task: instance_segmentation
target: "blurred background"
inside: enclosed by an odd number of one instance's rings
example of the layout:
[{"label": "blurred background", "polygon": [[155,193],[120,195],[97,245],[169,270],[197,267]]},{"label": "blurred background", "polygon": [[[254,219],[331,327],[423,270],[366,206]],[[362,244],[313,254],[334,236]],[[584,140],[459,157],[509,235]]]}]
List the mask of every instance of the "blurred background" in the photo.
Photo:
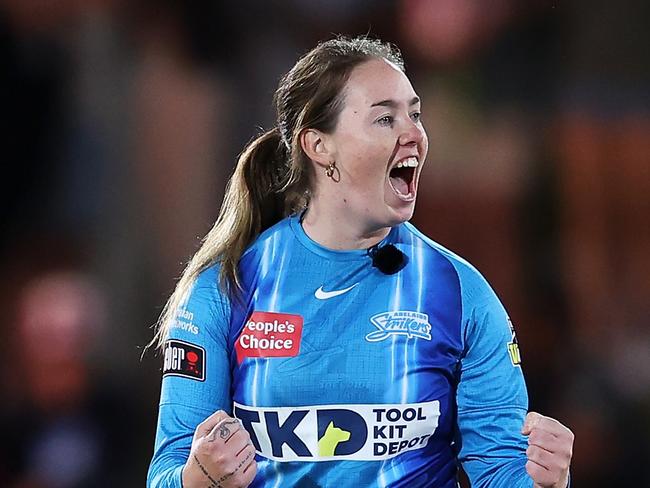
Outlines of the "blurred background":
[{"label": "blurred background", "polygon": [[0,328],[0,486],[14,488],[142,487],[152,450],[160,379],[160,358],[150,352],[140,359],[156,319],[181,270],[217,216],[225,184],[241,148],[263,128],[274,126],[270,100],[278,81],[302,53],[333,34],[369,34],[398,44],[404,53],[408,73],[423,102],[423,115],[430,139],[430,153],[421,182],[415,222],[425,233],[475,264],[496,289],[517,327],[532,408],[559,419],[577,434],[572,471],[576,487],[650,487],[650,34],[649,1],[451,0],[241,0],[237,2],[166,0],[0,0],[1,183],[0,304],[4,319]]}]

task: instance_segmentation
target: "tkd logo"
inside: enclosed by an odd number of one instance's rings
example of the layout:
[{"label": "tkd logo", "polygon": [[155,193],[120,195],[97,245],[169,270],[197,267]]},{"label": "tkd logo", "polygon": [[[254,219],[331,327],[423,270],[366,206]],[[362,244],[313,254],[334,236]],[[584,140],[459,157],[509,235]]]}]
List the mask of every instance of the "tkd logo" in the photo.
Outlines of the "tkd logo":
[{"label": "tkd logo", "polygon": [[423,447],[436,429],[440,413],[438,401],[414,404],[382,405],[340,405],[273,408],[260,408],[234,404],[234,413],[249,433],[256,451],[265,457],[279,461],[294,461],[299,460],[322,461],[334,459],[373,460],[390,458],[404,451]]},{"label": "tkd logo", "polygon": [[363,447],[367,439],[367,427],[362,416],[350,410],[332,409],[320,410],[316,411],[318,447],[317,452],[312,453],[305,443],[296,432],[300,430],[299,425],[310,414],[310,410],[293,410],[281,424],[278,412],[269,411],[261,412],[235,407],[235,417],[239,418],[244,426],[251,435],[251,439],[257,451],[263,450],[252,424],[265,423],[271,447],[271,452],[274,457],[283,457],[283,444],[291,449],[298,457],[311,457],[315,455],[328,457],[354,454]]}]

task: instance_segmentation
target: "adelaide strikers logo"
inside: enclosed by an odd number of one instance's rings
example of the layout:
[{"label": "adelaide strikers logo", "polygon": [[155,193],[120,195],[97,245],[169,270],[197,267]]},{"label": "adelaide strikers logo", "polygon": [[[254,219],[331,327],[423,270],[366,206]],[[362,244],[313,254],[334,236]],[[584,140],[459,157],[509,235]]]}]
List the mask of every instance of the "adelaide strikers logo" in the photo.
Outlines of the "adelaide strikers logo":
[{"label": "adelaide strikers logo", "polygon": [[427,340],[431,340],[431,336],[430,332],[431,328],[427,314],[411,311],[394,311],[390,312],[385,312],[375,315],[370,318],[371,323],[378,329],[366,335],[365,339],[370,342],[376,342],[381,341],[395,335],[405,335],[408,337],[414,337]]}]

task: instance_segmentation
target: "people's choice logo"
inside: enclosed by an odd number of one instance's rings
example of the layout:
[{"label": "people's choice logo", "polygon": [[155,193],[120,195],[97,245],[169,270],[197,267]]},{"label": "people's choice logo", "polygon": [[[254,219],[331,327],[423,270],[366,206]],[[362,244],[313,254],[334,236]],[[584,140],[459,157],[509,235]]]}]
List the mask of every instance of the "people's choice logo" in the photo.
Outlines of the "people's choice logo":
[{"label": "people's choice logo", "polygon": [[370,318],[371,323],[378,329],[366,335],[365,339],[370,342],[374,342],[381,341],[395,335],[404,335],[408,337],[414,337],[429,340],[431,339],[429,319],[427,314],[413,311],[394,311],[390,312],[385,312],[375,315]]},{"label": "people's choice logo", "polygon": [[403,452],[423,448],[438,426],[440,411],[439,400],[421,403],[403,404],[382,404],[328,405],[274,408],[268,407],[251,407],[234,402],[234,416],[238,418],[249,433],[256,450],[262,456],[279,462],[301,461],[357,460],[368,461],[392,458]]},{"label": "people's choice logo", "polygon": [[295,357],[299,353],[303,322],[302,315],[255,311],[251,314],[237,340],[235,346],[238,363],[241,364],[244,359],[250,357]]},{"label": "people's choice logo", "polygon": [[324,291],[322,286],[317,289],[314,294],[317,299],[324,300],[332,298],[346,293],[356,287],[358,283],[356,283],[351,286],[340,290]]}]

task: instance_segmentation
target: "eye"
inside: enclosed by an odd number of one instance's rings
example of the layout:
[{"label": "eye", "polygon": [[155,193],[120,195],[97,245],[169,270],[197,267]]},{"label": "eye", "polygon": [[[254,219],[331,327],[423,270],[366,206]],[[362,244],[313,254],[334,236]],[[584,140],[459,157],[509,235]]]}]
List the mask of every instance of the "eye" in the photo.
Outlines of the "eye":
[{"label": "eye", "polygon": [[378,119],[377,122],[380,126],[388,126],[388,127],[392,126],[394,119],[391,115],[385,115]]},{"label": "eye", "polygon": [[417,123],[418,122],[421,120],[421,112],[417,111],[418,112],[413,112],[411,115],[412,120]]}]

